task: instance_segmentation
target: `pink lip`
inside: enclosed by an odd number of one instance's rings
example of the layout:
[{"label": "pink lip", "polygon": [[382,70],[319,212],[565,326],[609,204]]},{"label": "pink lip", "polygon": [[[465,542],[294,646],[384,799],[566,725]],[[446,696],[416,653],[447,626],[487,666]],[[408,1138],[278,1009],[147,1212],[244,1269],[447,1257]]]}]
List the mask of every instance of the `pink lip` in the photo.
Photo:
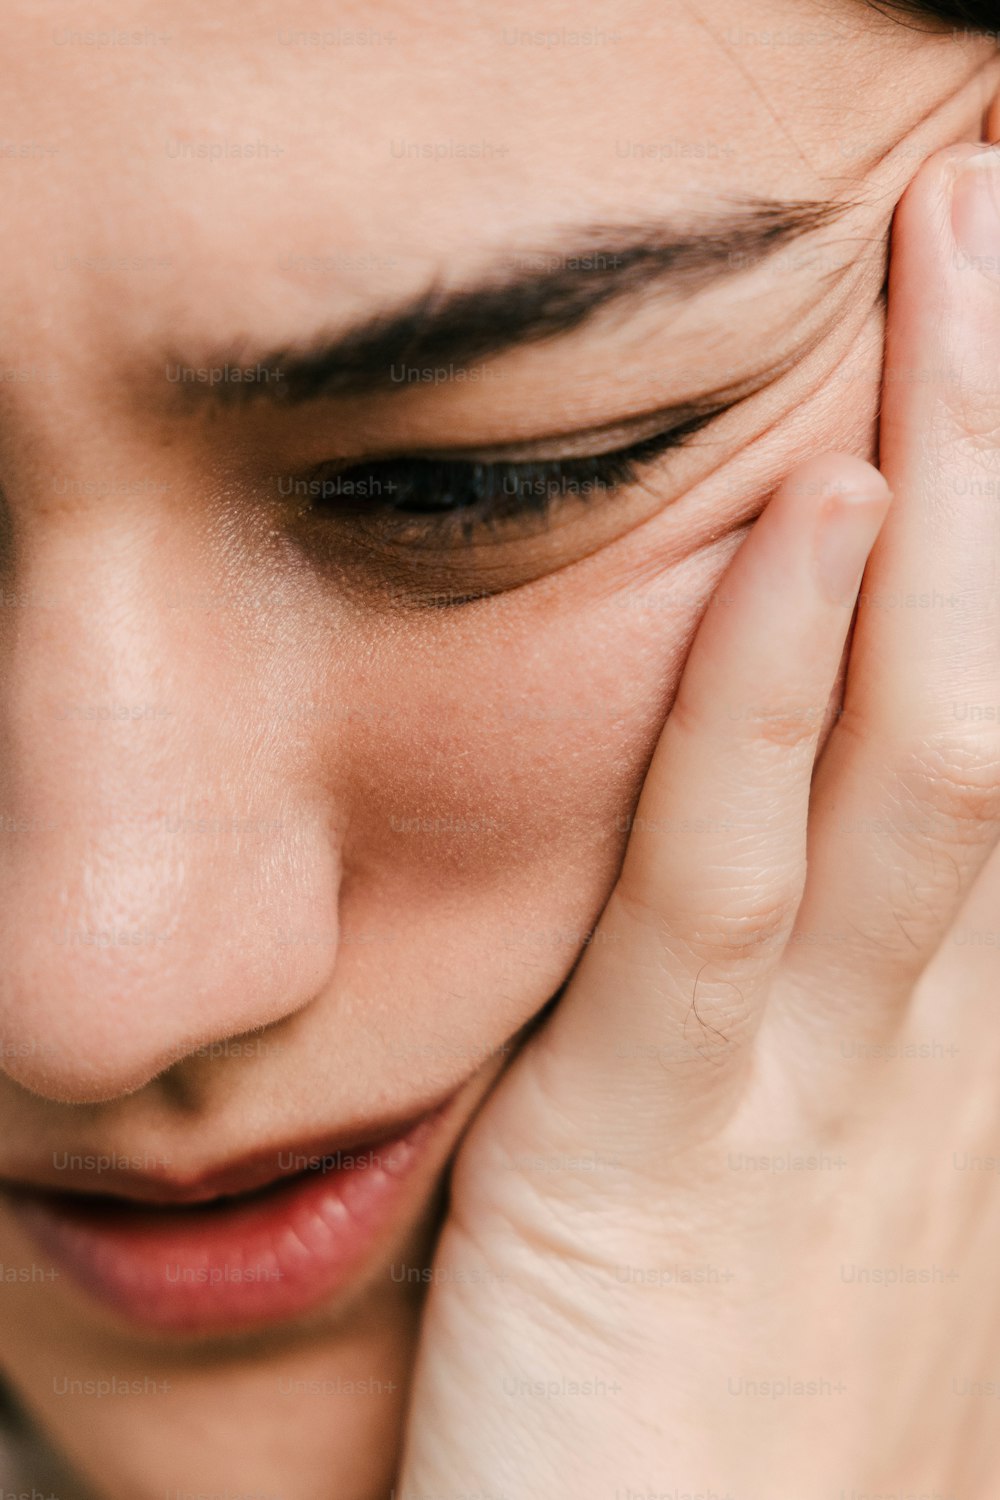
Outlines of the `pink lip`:
[{"label": "pink lip", "polygon": [[164,1207],[140,1200],[20,1188],[8,1189],[7,1200],[22,1228],[78,1285],[128,1319],[155,1329],[191,1332],[271,1322],[303,1312],[348,1285],[370,1260],[374,1247],[399,1217],[399,1208],[446,1111],[446,1106],[432,1112],[394,1140],[325,1157],[321,1168],[277,1179],[271,1166],[272,1185],[208,1203],[203,1199]]}]

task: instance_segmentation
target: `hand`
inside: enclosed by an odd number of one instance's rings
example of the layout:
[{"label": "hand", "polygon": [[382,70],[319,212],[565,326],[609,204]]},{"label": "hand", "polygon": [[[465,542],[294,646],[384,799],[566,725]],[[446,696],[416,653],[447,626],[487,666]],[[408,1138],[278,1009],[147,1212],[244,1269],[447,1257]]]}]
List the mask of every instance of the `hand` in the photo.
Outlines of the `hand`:
[{"label": "hand", "polygon": [[[924,165],[895,218],[880,473],[850,454],[814,457],[783,482],[732,563],[701,625],[643,790],[620,879],[559,1005],[490,1095],[459,1152],[420,1348],[399,1496],[557,1500],[692,1495],[771,1500],[932,1491],[969,1500],[1000,1494],[1000,1440],[986,1382],[1000,1378],[1000,1190],[995,1173],[967,1168],[1000,1144],[998,969],[1000,870],[989,865],[1000,814],[1000,284],[955,248],[949,200],[955,165],[979,152],[957,146]],[[842,712],[817,762],[820,727],[848,632],[861,568],[888,508],[859,604]],[[958,210],[967,228],[989,228],[964,196]]]}]

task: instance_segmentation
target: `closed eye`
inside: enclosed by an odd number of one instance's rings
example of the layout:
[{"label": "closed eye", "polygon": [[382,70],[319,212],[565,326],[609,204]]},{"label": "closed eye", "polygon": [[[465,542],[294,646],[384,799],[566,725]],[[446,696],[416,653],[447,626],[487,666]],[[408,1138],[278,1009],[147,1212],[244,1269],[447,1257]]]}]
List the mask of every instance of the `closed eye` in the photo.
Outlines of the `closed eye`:
[{"label": "closed eye", "polygon": [[637,480],[643,469],[671,448],[679,447],[734,404],[701,412],[674,426],[610,451],[574,456],[515,460],[404,455],[352,464],[331,472],[329,466],[314,471],[302,490],[312,498],[312,509],[319,517],[378,512],[380,530],[396,516],[410,538],[438,548],[460,545],[482,529],[507,531],[528,516],[543,520],[561,502],[607,496]]}]

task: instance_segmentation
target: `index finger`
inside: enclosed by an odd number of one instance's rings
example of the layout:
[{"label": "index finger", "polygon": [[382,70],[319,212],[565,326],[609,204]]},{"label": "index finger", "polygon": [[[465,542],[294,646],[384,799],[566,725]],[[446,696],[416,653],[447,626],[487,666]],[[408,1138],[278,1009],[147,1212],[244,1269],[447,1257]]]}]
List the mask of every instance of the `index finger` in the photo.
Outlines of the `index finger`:
[{"label": "index finger", "polygon": [[[728,1110],[739,1087],[766,993],[793,924],[804,881],[810,785],[816,747],[840,661],[865,558],[890,504],[890,489],[878,471],[855,455],[830,453],[808,460],[783,481],[725,574],[695,639],[640,798],[621,876],[559,1008],[537,1041],[549,1088],[578,1120],[602,1119],[605,1139],[615,1134],[624,1091],[640,1083],[651,1106],[645,1117],[661,1141],[667,1120],[674,1136]],[[631,1112],[629,1143],[639,1140],[638,1112]]]}]

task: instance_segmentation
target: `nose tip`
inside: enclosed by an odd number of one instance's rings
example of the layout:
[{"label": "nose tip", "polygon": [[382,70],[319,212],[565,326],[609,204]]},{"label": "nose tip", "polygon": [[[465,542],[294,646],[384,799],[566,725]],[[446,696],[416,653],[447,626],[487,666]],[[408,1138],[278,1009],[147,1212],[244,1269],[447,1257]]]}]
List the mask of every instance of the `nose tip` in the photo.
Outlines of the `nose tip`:
[{"label": "nose tip", "polygon": [[[0,979],[0,1067],[7,1077],[29,1092],[58,1103],[102,1103],[134,1093],[171,1066],[232,1037],[274,1025],[308,1005],[327,984],[336,949],[334,926],[326,916],[327,943],[302,945],[293,957],[278,941],[258,902],[235,903],[236,911],[224,912],[224,902],[191,901],[181,890],[172,916],[143,921],[130,916],[62,922],[57,928],[21,921],[21,936]],[[277,919],[295,926],[310,922],[320,932],[319,919],[294,894]],[[297,890],[289,871],[289,888]]]},{"label": "nose tip", "polygon": [[69,1105],[93,1105],[113,1102],[138,1091],[171,1065],[165,1058],[162,1066],[156,1066],[147,1053],[140,1057],[129,1057],[129,1048],[115,1048],[111,1067],[90,1048],[85,1054],[69,1049],[47,1035],[23,1031],[4,1036],[0,1043],[0,1059],[5,1076],[24,1091],[48,1102]]},{"label": "nose tip", "polygon": [[177,934],[118,922],[115,926],[66,921],[56,928],[37,920],[23,932],[0,981],[0,1061],[6,1076],[29,1092],[59,1103],[98,1103],[133,1093],[169,1064],[178,1053],[197,1047],[200,1038],[188,995],[180,999],[175,993],[181,984],[192,982],[191,966],[172,964],[168,951]]}]

